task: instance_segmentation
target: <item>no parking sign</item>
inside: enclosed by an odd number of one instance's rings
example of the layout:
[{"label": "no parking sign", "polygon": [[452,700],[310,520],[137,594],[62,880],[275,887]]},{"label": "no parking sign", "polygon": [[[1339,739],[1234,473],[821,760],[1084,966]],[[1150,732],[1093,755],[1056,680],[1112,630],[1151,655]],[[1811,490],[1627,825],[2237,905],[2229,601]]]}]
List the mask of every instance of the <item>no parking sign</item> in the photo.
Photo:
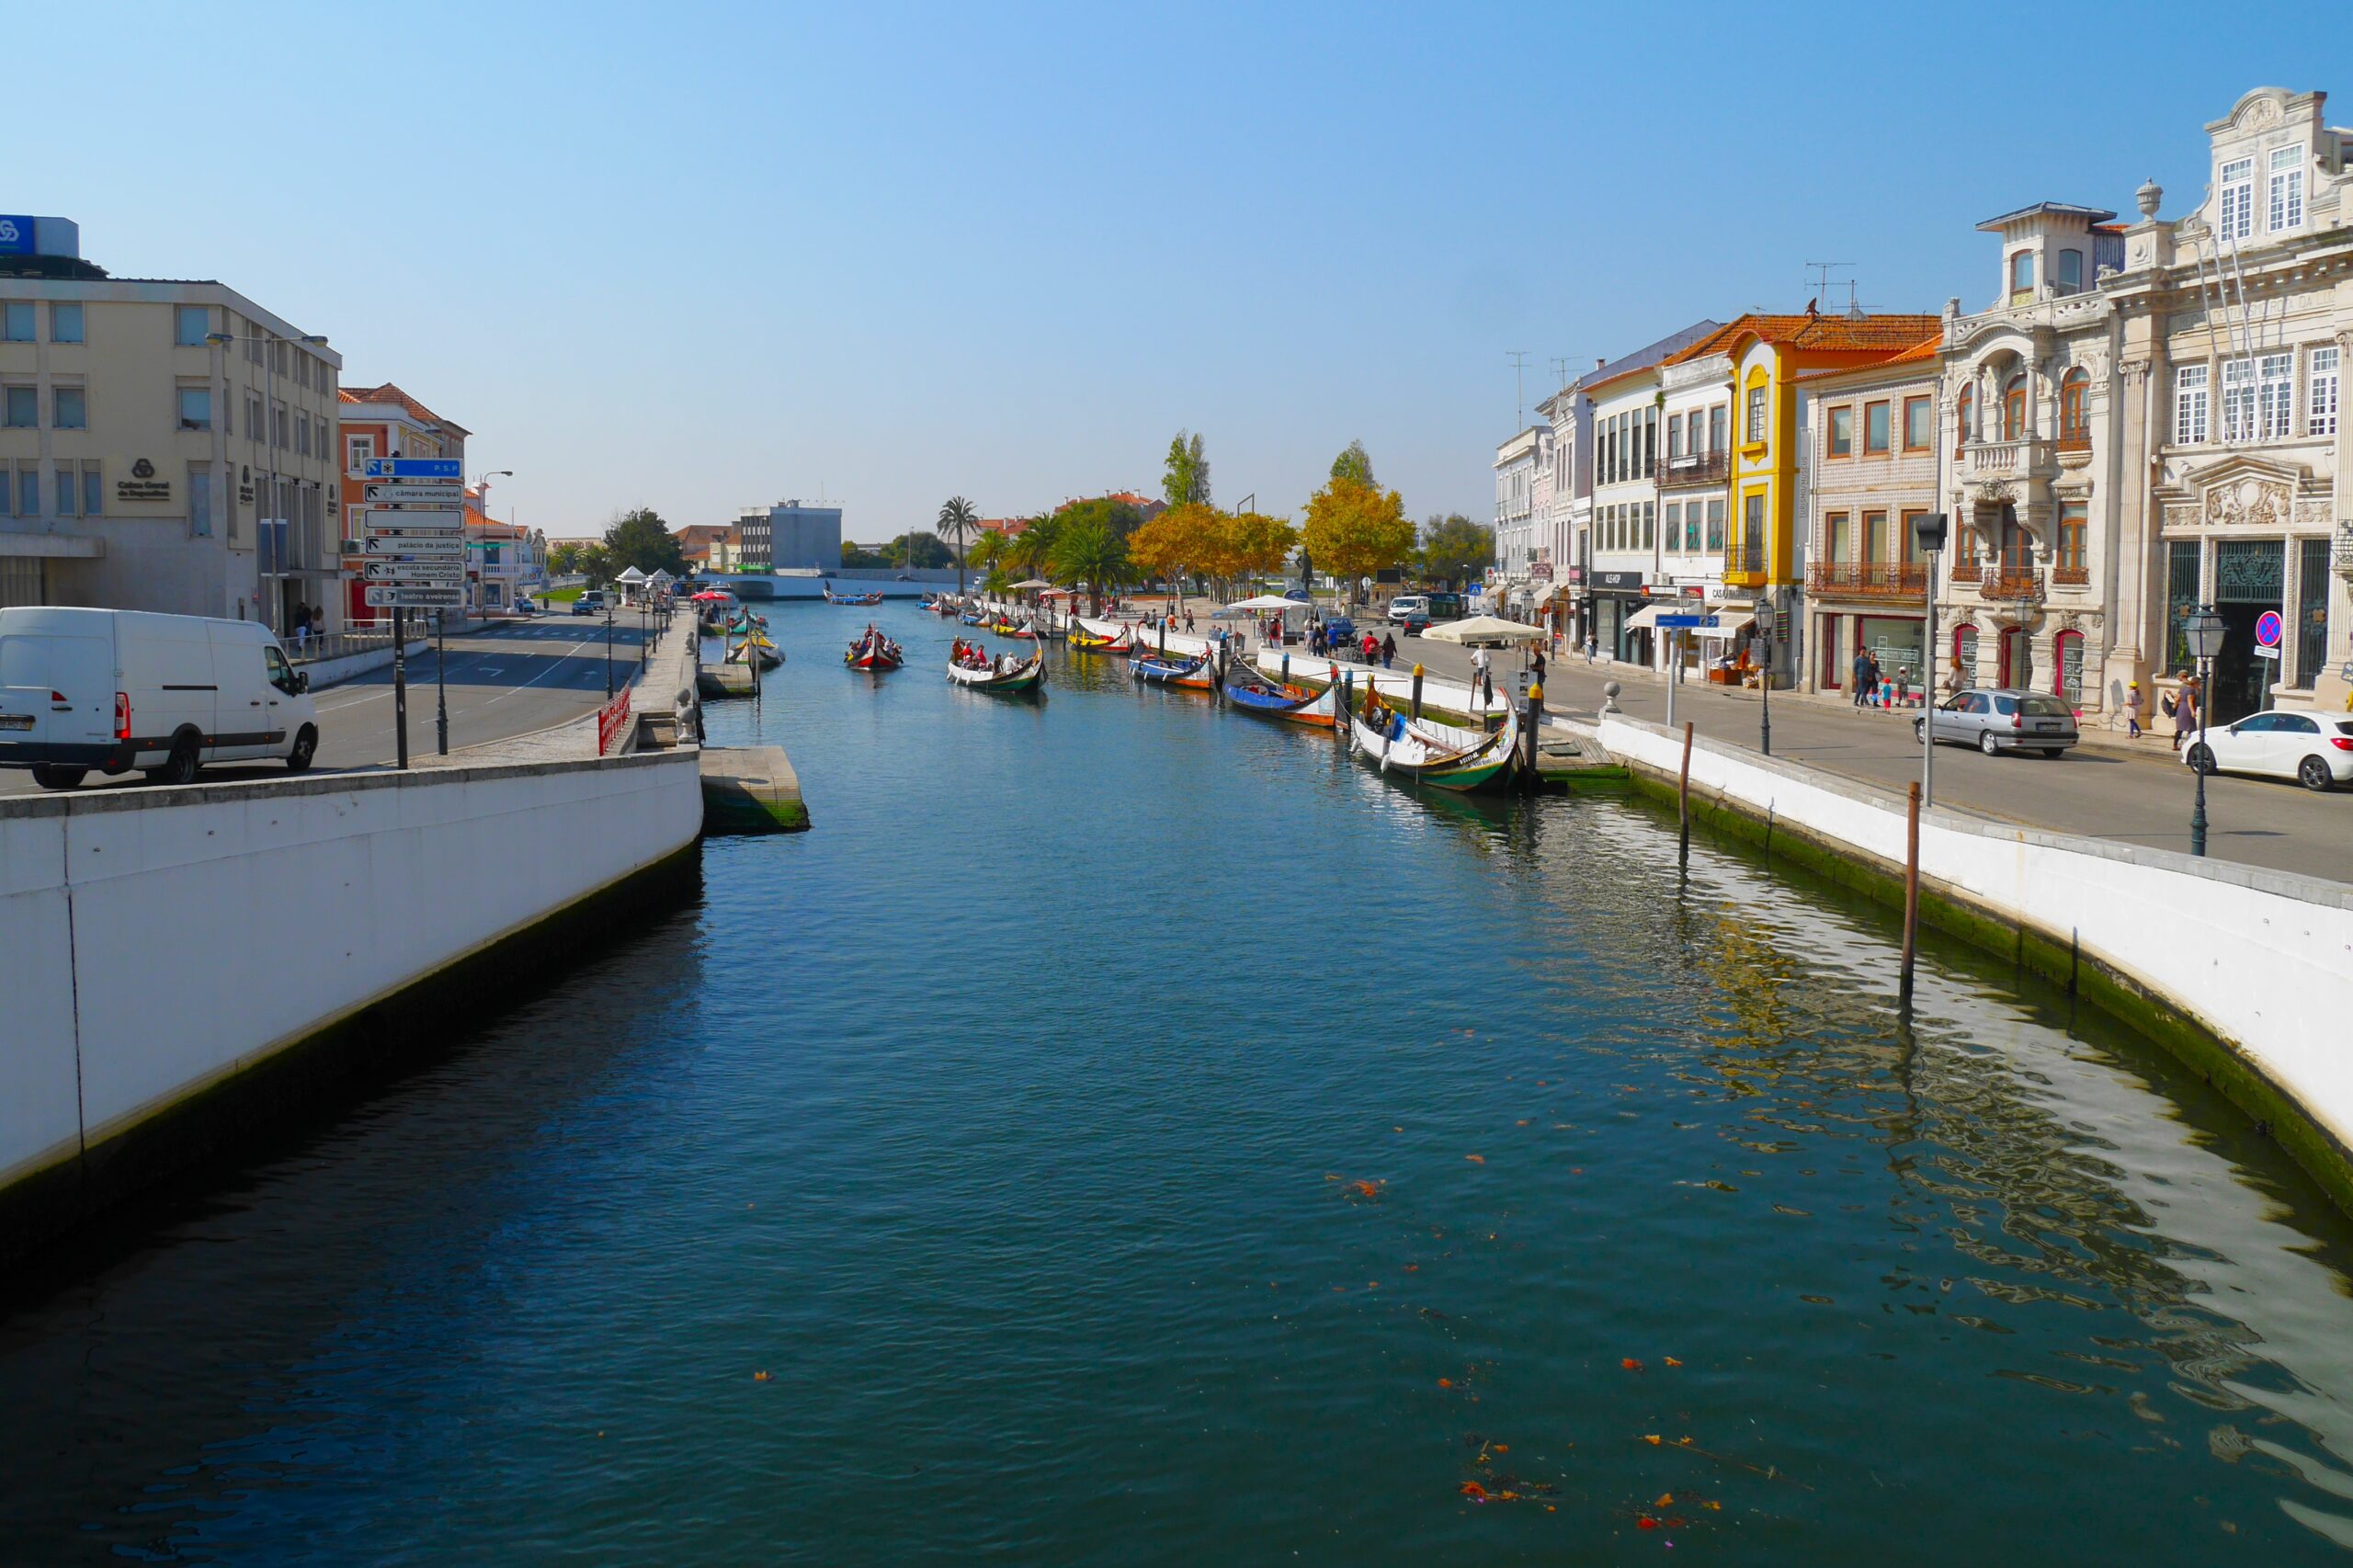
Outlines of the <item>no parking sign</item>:
[{"label": "no parking sign", "polygon": [[2279,646],[2284,628],[2281,616],[2277,611],[2267,611],[2258,617],[2255,628],[2255,638],[2259,646],[2268,648]]}]

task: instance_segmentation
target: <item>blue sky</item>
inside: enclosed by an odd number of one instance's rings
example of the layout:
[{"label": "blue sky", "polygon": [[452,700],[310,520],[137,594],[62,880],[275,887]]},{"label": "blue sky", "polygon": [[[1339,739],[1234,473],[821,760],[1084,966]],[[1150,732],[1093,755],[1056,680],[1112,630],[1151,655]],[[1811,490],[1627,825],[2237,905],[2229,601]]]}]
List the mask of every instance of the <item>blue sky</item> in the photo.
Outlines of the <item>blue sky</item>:
[{"label": "blue sky", "polygon": [[2353,51],[2308,7],[1977,6],[1785,13],[1769,6],[1425,7],[420,5],[399,6],[37,6],[13,17],[10,156],[0,160],[0,210],[78,219],[87,256],[121,276],[217,277],[341,349],[353,384],[392,380],[473,431],[476,467],[516,469],[495,507],[560,535],[595,531],[617,507],[649,503],[675,523],[727,520],[737,505],[826,493],[861,540],[926,523],[951,493],[995,516],[1119,486],[1155,491],[1167,439],[1181,426],[1205,433],[1219,500],[1297,515],[1340,447],[1359,437],[1412,512],[1492,512],[1491,450],[1514,426],[1513,348],[1528,351],[1529,406],[1553,384],[1549,360],[1612,357],[1702,316],[1803,306],[1809,259],[1848,261],[1870,309],[1982,307],[1997,283],[1983,217],[2045,198],[2130,210],[2134,187],[2154,176],[2175,217],[2200,198],[2204,124],[2258,84],[2353,94]]}]

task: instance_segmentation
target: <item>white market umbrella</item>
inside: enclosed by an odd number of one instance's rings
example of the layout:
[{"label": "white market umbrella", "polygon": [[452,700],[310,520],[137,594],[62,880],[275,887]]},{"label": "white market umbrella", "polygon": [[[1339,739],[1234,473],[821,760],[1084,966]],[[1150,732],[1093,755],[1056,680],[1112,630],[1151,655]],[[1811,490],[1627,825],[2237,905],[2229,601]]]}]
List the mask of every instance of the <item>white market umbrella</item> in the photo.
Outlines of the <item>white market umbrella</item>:
[{"label": "white market umbrella", "polygon": [[1305,610],[1311,607],[1305,602],[1272,595],[1262,595],[1230,604],[1225,607],[1228,610],[1239,612],[1256,612]]},{"label": "white market umbrella", "polygon": [[1424,638],[1458,643],[1518,641],[1545,641],[1550,633],[1541,627],[1484,615],[1432,626],[1422,633]]},{"label": "white market umbrella", "polygon": [[1010,591],[1029,591],[1054,587],[1054,584],[1048,580],[1031,578],[1011,585]]}]

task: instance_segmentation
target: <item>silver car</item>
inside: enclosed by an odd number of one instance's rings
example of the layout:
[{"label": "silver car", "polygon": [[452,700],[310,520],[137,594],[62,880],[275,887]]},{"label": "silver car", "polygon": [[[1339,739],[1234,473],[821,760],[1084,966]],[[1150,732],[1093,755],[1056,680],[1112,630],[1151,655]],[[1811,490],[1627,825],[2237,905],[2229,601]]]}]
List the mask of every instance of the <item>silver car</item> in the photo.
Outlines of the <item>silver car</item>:
[{"label": "silver car", "polygon": [[1973,744],[1989,756],[2003,751],[2026,751],[2054,758],[2077,744],[2079,735],[2071,704],[2052,694],[2005,688],[1961,691],[1948,699],[1929,715],[1914,721],[1915,739],[1922,738],[1924,727],[1932,718],[1936,742]]}]

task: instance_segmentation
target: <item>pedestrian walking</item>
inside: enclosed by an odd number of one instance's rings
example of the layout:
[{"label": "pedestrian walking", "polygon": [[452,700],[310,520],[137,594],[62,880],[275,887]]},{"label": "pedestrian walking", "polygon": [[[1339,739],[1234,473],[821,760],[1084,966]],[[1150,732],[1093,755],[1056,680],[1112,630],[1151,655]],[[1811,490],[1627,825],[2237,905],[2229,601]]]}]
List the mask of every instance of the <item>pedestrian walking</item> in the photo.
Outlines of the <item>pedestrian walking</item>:
[{"label": "pedestrian walking", "polygon": [[2174,742],[2177,751],[2198,728],[2198,710],[2201,696],[2197,676],[2186,671],[2182,675],[2178,693],[2166,700],[2167,710],[2173,718],[2175,727]]},{"label": "pedestrian walking", "polygon": [[1869,693],[1877,683],[1877,668],[1875,661],[1869,650],[1859,650],[1854,658],[1853,668],[1854,691],[1852,695],[1852,705],[1858,708],[1865,706]]},{"label": "pedestrian walking", "polygon": [[2128,739],[2134,740],[2141,738],[2143,732],[2141,720],[2143,698],[2139,683],[2135,680],[2129,683],[2123,702],[2123,707],[2128,727]]},{"label": "pedestrian walking", "polygon": [[1486,702],[1491,706],[1492,700],[1491,655],[1487,648],[1481,646],[1474,648],[1472,654],[1472,686],[1475,693],[1483,684],[1487,693]]},{"label": "pedestrian walking", "polygon": [[1381,647],[1382,667],[1387,670],[1392,666],[1396,645],[1393,634],[1384,634]]},{"label": "pedestrian walking", "polygon": [[1532,653],[1532,671],[1535,684],[1540,687],[1546,673],[1546,659],[1541,648],[1538,647]]},{"label": "pedestrian walking", "polygon": [[1597,639],[1589,631],[1585,640],[1584,650],[1586,663],[1591,665],[1597,662]]}]

